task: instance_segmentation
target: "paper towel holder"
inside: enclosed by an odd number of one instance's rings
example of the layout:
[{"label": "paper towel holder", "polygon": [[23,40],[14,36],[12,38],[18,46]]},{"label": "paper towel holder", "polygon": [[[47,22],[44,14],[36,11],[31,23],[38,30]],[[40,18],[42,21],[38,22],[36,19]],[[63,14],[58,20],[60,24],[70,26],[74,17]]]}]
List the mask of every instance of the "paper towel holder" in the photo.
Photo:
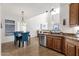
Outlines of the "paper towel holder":
[{"label": "paper towel holder", "polygon": [[66,25],[66,19],[63,19],[63,25]]}]

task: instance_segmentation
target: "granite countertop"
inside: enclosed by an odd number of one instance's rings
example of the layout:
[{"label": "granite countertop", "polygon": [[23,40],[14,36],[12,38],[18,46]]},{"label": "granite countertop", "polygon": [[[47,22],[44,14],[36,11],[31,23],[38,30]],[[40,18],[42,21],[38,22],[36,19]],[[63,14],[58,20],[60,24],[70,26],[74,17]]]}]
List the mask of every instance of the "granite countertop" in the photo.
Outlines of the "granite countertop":
[{"label": "granite countertop", "polygon": [[53,34],[45,33],[41,33],[44,35],[52,36],[50,35],[55,36],[57,36],[67,38],[72,40],[79,41],[79,37],[78,39],[75,35],[71,36],[73,35],[69,35],[57,34]]},{"label": "granite countertop", "polygon": [[77,41],[79,41],[79,38],[70,36],[63,36],[66,38],[71,39]]},{"label": "granite countertop", "polygon": [[[79,38],[74,35],[75,36],[64,35],[59,34],[55,35],[56,36],[63,36],[61,37],[67,38],[73,40],[79,41]],[[52,35],[54,36],[54,34]]]}]

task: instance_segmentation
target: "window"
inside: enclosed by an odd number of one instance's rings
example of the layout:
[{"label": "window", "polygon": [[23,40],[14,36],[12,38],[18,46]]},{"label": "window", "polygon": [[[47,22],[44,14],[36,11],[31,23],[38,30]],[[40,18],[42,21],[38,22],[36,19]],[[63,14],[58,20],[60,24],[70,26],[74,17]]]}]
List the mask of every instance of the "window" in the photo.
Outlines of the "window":
[{"label": "window", "polygon": [[5,34],[6,36],[10,36],[13,35],[14,31],[15,33],[15,21],[6,19],[5,22]]}]

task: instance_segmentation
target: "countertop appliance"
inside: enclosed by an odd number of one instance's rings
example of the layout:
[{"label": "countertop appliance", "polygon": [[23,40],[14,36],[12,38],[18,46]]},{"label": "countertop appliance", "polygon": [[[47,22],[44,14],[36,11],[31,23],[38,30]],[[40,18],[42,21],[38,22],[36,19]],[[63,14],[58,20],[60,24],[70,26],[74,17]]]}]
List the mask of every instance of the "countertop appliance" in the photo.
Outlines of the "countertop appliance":
[{"label": "countertop appliance", "polygon": [[77,30],[76,35],[77,38],[79,38],[79,30]]},{"label": "countertop appliance", "polygon": [[39,43],[41,46],[45,46],[46,48],[46,35],[42,34],[39,34]]},{"label": "countertop appliance", "polygon": [[60,27],[60,25],[58,24],[54,24],[51,32],[54,33],[60,33],[61,32]]}]

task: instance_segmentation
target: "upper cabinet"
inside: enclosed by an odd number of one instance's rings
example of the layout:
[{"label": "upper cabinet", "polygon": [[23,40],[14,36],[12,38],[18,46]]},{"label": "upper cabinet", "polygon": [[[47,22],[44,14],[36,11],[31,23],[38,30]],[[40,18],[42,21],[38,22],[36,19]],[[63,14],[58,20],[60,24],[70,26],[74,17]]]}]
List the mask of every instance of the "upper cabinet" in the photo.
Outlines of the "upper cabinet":
[{"label": "upper cabinet", "polygon": [[70,7],[69,10],[70,10],[69,13],[69,24],[70,26],[74,26],[79,25],[79,16],[78,18],[79,12],[79,4],[77,3],[71,3],[69,7]]}]

